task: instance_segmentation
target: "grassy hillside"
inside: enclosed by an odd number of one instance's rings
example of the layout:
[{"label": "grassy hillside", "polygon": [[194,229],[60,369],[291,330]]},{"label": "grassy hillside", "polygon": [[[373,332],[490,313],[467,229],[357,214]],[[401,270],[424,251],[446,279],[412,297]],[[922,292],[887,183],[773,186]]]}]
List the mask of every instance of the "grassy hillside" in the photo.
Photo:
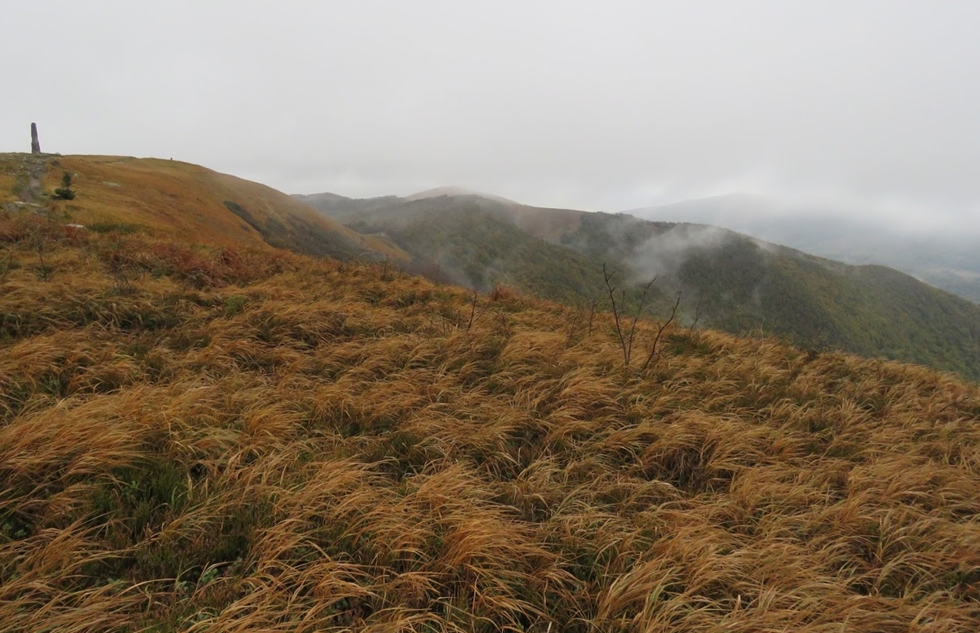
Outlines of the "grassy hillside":
[{"label": "grassy hillside", "polygon": [[[348,259],[357,257],[405,259],[405,254],[381,240],[360,235],[327,218],[291,197],[265,186],[178,161],[99,156],[32,156],[28,154],[0,154],[0,194],[8,206],[19,198],[56,206],[62,217],[96,231],[170,236],[184,242],[245,246],[269,245],[308,254],[333,256]],[[74,200],[51,201],[48,196],[58,187],[65,171],[73,175]],[[28,174],[35,167],[43,174],[37,191],[29,191]]]},{"label": "grassy hillside", "polygon": [[509,216],[501,215],[501,210],[509,205],[475,196],[443,196],[412,200],[392,196],[359,200],[326,194],[297,197],[350,227],[367,235],[382,235],[410,254],[419,262],[431,262],[430,270],[418,269],[431,278],[435,272],[441,280],[487,292],[499,283],[510,285],[536,296],[581,305],[588,289],[597,288],[602,283],[601,262],[528,234],[509,221]]},{"label": "grassy hillside", "polygon": [[757,331],[774,334],[794,344],[817,349],[844,349],[864,355],[900,359],[951,370],[974,379],[980,378],[980,309],[970,302],[931,287],[893,269],[879,266],[848,266],[806,256],[774,254],[748,240],[734,240],[718,248],[693,254],[680,269],[680,279],[714,305],[707,322],[730,331]]},{"label": "grassy hillside", "polygon": [[672,290],[681,290],[691,299],[702,303],[703,323],[734,333],[753,332],[778,336],[794,345],[816,349],[840,349],[872,357],[886,357],[956,371],[975,380],[980,378],[980,308],[973,303],[929,286],[907,275],[883,266],[849,266],[712,227],[644,221],[631,216],[596,213],[583,216],[577,228],[564,234],[559,241],[582,253],[622,263],[644,279],[656,275]]},{"label": "grassy hillside", "polygon": [[310,204],[362,233],[380,232],[417,257],[432,257],[455,282],[484,290],[500,280],[542,297],[581,305],[606,296],[601,273],[603,262],[621,271],[616,285],[637,294],[636,285],[656,277],[649,315],[664,315],[681,292],[681,319],[738,334],[776,336],[795,345],[818,350],[838,349],[869,356],[916,362],[980,380],[980,307],[884,267],[848,266],[711,227],[640,220],[632,216],[528,207],[475,196],[439,196],[415,201],[392,197],[358,200],[326,195],[305,198]]},{"label": "grassy hillside", "polygon": [[956,226],[951,233],[935,232],[922,227],[918,230],[902,229],[887,222],[871,220],[861,214],[845,213],[840,209],[795,204],[787,201],[743,194],[730,194],[635,210],[629,213],[642,217],[680,220],[722,226],[768,241],[781,244],[823,257],[856,265],[877,264],[897,269],[936,287],[958,295],[975,303],[980,303],[980,236],[969,226]]},{"label": "grassy hillside", "polygon": [[[249,247],[199,247],[142,233],[123,235],[71,229],[61,219],[0,211],[0,497],[0,623],[9,631],[630,631],[975,632],[980,622],[980,390],[919,367],[802,351],[768,341],[668,328],[648,369],[625,364],[609,318],[534,300],[501,288],[482,298],[393,272],[383,265],[342,263]],[[636,345],[644,357],[653,344],[655,324],[640,322]]]}]

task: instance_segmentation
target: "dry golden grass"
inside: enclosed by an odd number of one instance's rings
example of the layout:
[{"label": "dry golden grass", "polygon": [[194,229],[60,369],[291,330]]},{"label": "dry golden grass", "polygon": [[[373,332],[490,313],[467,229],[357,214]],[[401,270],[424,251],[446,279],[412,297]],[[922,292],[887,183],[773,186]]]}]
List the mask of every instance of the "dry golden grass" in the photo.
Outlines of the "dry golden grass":
[{"label": "dry golden grass", "polygon": [[17,201],[19,199],[18,192],[20,189],[21,185],[18,181],[23,179],[22,172],[23,172],[22,161],[15,158],[16,155],[0,154],[0,204]]},{"label": "dry golden grass", "polygon": [[[391,257],[395,261],[410,259],[403,251],[377,238],[359,235],[288,196],[271,188],[180,161],[146,158],[71,155],[45,157],[45,172],[41,184],[42,191],[50,193],[60,185],[63,172],[70,172],[74,177],[72,187],[78,194],[74,200],[54,203],[56,210],[70,218],[70,222],[97,227],[115,227],[188,243],[241,247],[268,248],[259,232],[229,210],[225,203],[229,201],[243,206],[256,221],[263,222],[270,220],[281,222],[288,217],[295,217],[319,228],[355,250]],[[17,179],[23,176],[23,162],[29,154],[0,154],[0,204],[7,198],[16,199]]]},{"label": "dry golden grass", "polygon": [[[14,631],[827,631],[976,631],[980,626],[980,394],[976,386],[925,369],[835,354],[813,355],[772,342],[673,329],[647,373],[625,372],[608,316],[601,314],[591,335],[580,314],[504,291],[480,299],[473,326],[468,294],[367,265],[343,264],[220,244],[206,250],[150,238],[73,232],[56,221],[0,217],[0,256],[13,263],[0,277],[0,629]],[[35,241],[45,239],[48,271],[42,280]],[[656,328],[642,323],[640,344],[649,346]]]}]

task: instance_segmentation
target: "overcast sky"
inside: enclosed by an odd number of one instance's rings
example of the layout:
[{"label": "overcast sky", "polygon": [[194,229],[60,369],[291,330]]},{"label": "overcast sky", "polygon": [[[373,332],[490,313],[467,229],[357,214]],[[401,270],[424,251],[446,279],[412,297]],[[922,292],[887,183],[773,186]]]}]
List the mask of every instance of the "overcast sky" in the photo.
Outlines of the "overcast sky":
[{"label": "overcast sky", "polygon": [[333,192],[351,196],[405,194],[440,185],[456,185],[536,204],[614,211],[730,192],[775,195],[850,213],[899,219],[905,224],[980,229],[980,1],[822,0],[628,2],[536,1],[194,1],[140,2],[4,0],[0,25],[0,71],[5,87],[0,113],[0,152],[29,150],[29,123],[37,120],[45,152],[174,157],[268,184],[291,193]]}]

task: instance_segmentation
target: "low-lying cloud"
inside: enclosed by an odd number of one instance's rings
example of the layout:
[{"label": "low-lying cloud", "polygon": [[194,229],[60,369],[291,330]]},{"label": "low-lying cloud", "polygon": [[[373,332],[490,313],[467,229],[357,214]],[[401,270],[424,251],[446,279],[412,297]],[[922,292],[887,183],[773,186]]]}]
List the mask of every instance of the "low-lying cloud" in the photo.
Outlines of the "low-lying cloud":
[{"label": "low-lying cloud", "polygon": [[693,251],[699,250],[703,251],[718,248],[733,236],[723,229],[711,226],[677,225],[662,233],[652,236],[637,248],[631,263],[640,279],[649,280],[655,277],[660,278],[675,277],[683,264],[691,255]]}]

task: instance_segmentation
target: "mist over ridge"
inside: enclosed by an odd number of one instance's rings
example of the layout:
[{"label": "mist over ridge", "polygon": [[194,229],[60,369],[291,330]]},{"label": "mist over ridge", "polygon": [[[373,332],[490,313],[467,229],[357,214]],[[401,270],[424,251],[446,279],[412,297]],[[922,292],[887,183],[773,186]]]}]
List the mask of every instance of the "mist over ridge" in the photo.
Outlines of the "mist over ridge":
[{"label": "mist over ridge", "polygon": [[692,200],[630,211],[640,217],[674,221],[693,221],[727,228],[770,242],[784,245],[817,255],[853,264],[878,264],[896,268],[932,285],[980,303],[980,228],[975,223],[965,222],[947,226],[897,222],[865,216],[850,209],[826,207],[755,195],[732,194]]},{"label": "mist over ridge", "polygon": [[[431,277],[489,293],[501,284],[569,305],[593,305],[611,292],[622,300],[637,301],[642,288],[655,279],[645,303],[650,318],[666,318],[678,297],[678,324],[696,323],[738,334],[768,334],[809,349],[838,349],[953,368],[965,375],[980,375],[980,306],[932,287],[894,269],[864,261],[855,266],[714,225],[644,219],[630,214],[536,207],[448,186],[417,195],[354,199],[328,194],[295,196],[355,231],[387,240],[414,257],[414,268]],[[610,284],[602,278],[611,273]]]}]

